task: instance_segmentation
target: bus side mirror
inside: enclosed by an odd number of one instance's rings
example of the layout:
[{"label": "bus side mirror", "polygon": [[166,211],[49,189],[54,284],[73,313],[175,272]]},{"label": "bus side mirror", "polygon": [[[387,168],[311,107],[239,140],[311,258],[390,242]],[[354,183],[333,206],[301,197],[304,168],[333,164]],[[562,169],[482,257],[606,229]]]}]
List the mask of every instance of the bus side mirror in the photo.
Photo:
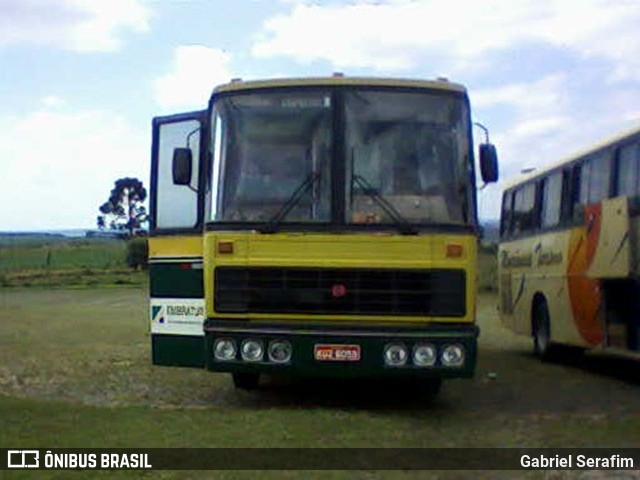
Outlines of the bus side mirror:
[{"label": "bus side mirror", "polygon": [[480,169],[483,182],[486,183],[496,182],[498,179],[498,162],[496,149],[494,145],[490,143],[484,143],[479,146]]},{"label": "bus side mirror", "polygon": [[192,177],[192,153],[190,148],[175,148],[173,154],[172,168],[173,178],[173,183],[177,185],[190,185]]}]

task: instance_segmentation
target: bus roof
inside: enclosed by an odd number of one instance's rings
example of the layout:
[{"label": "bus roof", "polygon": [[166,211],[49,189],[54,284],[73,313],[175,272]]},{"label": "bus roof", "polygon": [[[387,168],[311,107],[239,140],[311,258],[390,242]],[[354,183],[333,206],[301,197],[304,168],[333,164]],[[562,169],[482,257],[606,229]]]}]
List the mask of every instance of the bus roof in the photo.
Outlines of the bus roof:
[{"label": "bus roof", "polygon": [[503,189],[508,190],[535,178],[543,176],[553,170],[578,160],[586,156],[630,138],[636,135],[640,135],[640,124],[634,127],[600,141],[586,148],[579,150],[573,154],[549,165],[540,170],[536,170],[522,175],[511,181]]},{"label": "bus roof", "polygon": [[218,86],[214,89],[213,94],[255,89],[259,89],[306,86],[362,86],[403,87],[433,89],[463,93],[467,93],[465,87],[459,84],[451,82],[445,79],[429,80],[425,80],[397,78],[359,77],[334,76],[330,77],[284,78],[265,80],[253,80],[249,81],[233,80],[229,83]]}]

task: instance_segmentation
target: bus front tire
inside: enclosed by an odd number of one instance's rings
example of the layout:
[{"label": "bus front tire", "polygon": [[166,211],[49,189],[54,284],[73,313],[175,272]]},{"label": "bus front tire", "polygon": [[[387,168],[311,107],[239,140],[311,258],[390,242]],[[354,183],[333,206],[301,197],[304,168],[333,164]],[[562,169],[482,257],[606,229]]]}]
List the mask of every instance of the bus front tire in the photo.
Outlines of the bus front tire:
[{"label": "bus front tire", "polygon": [[533,339],[534,353],[541,361],[546,361],[551,359],[554,350],[551,340],[550,317],[547,305],[545,300],[540,300],[536,302],[534,309],[533,328]]},{"label": "bus front tire", "polygon": [[240,389],[247,390],[253,390],[257,389],[259,383],[260,375],[256,373],[232,373],[233,382],[235,387]]}]

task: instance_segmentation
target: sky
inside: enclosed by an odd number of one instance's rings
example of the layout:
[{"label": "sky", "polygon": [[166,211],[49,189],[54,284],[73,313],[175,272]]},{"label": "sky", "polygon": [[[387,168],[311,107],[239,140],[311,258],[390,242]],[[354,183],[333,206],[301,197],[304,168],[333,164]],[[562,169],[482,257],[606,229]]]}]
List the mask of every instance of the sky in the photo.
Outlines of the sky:
[{"label": "sky", "polygon": [[[428,79],[444,77],[468,87],[474,120],[488,127],[499,154],[502,181],[485,187],[478,195],[481,218],[498,218],[501,188],[528,167],[538,169],[621,131],[640,125],[640,1],[636,0],[399,0],[305,2],[291,0],[0,0],[0,231],[91,228],[116,179],[126,176],[139,177],[148,187],[152,117],[205,108],[213,87],[234,78],[251,79],[298,76],[326,76],[338,71],[350,76],[377,76]],[[475,141],[482,140],[482,131],[474,129]]]}]

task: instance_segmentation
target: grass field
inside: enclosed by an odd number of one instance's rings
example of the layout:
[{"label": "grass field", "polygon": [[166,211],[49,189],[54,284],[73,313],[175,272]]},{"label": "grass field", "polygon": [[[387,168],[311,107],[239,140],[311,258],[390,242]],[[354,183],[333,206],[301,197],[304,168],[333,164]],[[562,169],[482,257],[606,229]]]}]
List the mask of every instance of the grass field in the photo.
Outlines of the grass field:
[{"label": "grass field", "polygon": [[62,241],[53,236],[53,240],[45,238],[31,237],[13,239],[10,243],[6,236],[4,242],[0,242],[0,273],[22,270],[54,270],[77,269],[100,269],[125,268],[126,242],[115,240],[93,239],[77,239]]},{"label": "grass field", "polygon": [[[309,382],[267,381],[258,392],[236,391],[227,376],[193,369],[155,367],[150,364],[147,319],[147,291],[143,288],[70,290],[0,289],[0,445],[7,447],[318,447],[555,447],[640,446],[640,394],[636,377],[616,377],[587,365],[543,365],[530,356],[528,339],[513,336],[498,324],[494,295],[482,295],[479,314],[482,329],[480,358],[476,379],[448,381],[438,399],[431,401],[416,396],[414,392],[375,383],[320,381]],[[153,472],[152,478],[236,478],[237,472],[197,473]],[[425,478],[420,472],[388,472],[383,478]],[[39,472],[38,478],[68,478],[68,472]],[[264,478],[298,478],[298,473],[269,472]],[[352,478],[354,473],[326,472],[328,478]],[[474,478],[495,478],[495,473],[481,472]],[[131,478],[132,472],[118,472],[114,478]]]},{"label": "grass field", "polygon": [[125,241],[106,239],[82,239],[51,236],[22,236],[16,237],[0,236],[0,287],[28,287],[32,286],[45,287],[87,287],[117,285],[121,286],[132,285],[140,286],[146,283],[146,274],[132,271],[126,264],[127,245]]},{"label": "grass field", "polygon": [[[480,298],[478,317],[481,329],[479,363],[475,379],[447,381],[439,398],[429,401],[407,387],[373,382],[267,379],[258,392],[237,391],[227,376],[198,370],[151,366],[148,327],[148,296],[145,273],[124,268],[125,242],[95,240],[71,242],[24,241],[0,244],[0,288],[0,310],[0,445],[8,448],[117,447],[338,447],[636,447],[640,445],[640,375],[636,364],[586,357],[573,358],[562,364],[541,364],[530,355],[529,339],[514,336],[499,325],[495,293],[484,293]],[[238,472],[73,472],[82,478],[238,478]],[[424,472],[322,472],[323,478],[425,478]],[[480,251],[480,290],[495,291],[496,264],[493,252]],[[429,478],[512,478],[509,473],[485,472],[466,473],[430,472]],[[554,474],[517,472],[520,478],[574,478],[574,473]],[[301,472],[260,472],[259,478],[298,478]],[[38,472],[37,478],[69,478],[69,471]],[[29,474],[11,472],[7,478],[32,478]],[[305,478],[317,478],[321,472],[306,472]],[[588,478],[620,478],[615,474]]]}]

